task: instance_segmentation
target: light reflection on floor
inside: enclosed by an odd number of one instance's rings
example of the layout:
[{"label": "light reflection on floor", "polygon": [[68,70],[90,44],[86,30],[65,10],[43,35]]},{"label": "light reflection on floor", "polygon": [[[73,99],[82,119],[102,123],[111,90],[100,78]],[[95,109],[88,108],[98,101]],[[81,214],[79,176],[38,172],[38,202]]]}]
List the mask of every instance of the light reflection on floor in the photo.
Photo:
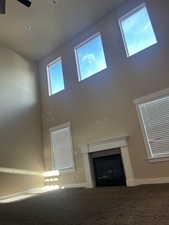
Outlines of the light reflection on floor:
[{"label": "light reflection on floor", "polygon": [[12,195],[7,197],[1,198],[0,199],[0,204],[10,203],[24,200],[38,195],[41,194],[52,191],[62,189],[64,189],[63,185],[61,188],[59,185],[52,185],[50,186],[45,186],[41,188],[32,189],[32,190],[21,194],[17,194],[12,196]]}]

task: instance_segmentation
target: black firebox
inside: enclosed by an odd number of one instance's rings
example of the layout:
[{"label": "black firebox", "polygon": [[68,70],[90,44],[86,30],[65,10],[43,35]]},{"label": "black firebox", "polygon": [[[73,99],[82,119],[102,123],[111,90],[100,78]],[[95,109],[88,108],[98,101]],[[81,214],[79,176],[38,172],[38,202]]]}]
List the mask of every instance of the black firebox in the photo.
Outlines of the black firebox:
[{"label": "black firebox", "polygon": [[123,165],[121,157],[121,154],[114,154],[116,155],[112,155],[106,156],[93,158],[94,172],[94,173],[96,184],[97,187],[112,186],[125,186],[126,184],[126,180]]}]

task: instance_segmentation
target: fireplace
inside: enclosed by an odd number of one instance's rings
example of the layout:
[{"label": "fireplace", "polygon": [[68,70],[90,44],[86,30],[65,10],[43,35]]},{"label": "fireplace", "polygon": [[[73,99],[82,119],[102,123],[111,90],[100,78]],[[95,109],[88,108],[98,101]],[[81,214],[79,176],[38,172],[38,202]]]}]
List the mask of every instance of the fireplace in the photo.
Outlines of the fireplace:
[{"label": "fireplace", "polygon": [[126,181],[125,174],[124,170],[121,156],[120,151],[116,150],[112,151],[113,150],[98,152],[100,153],[94,153],[90,154],[91,160],[91,164],[93,164],[92,169],[93,167],[93,177],[95,181],[95,185],[96,187],[115,186],[124,186],[126,185]]},{"label": "fireplace", "polygon": [[[98,161],[93,158],[98,158],[101,162],[103,159],[99,159],[103,157],[107,157],[111,155],[113,157],[119,159],[117,160],[121,166],[121,177],[123,177],[123,182],[121,178],[120,183],[124,185],[126,183],[127,186],[133,186],[135,185],[133,172],[130,160],[128,148],[128,137],[126,136],[122,136],[118,137],[115,137],[108,139],[101,140],[94,143],[88,144],[82,144],[80,147],[83,158],[85,172],[86,182],[85,187],[92,188],[96,186],[97,185],[99,186],[98,182],[97,175],[95,177],[94,161]],[[117,174],[116,170],[115,168],[113,174]],[[112,173],[112,167],[108,172]],[[111,162],[111,156],[110,159],[109,159]],[[105,158],[104,158],[105,161],[107,159]],[[107,176],[107,173],[106,175],[103,176]],[[119,156],[114,156],[117,155]],[[124,165],[124,170],[123,168]],[[125,176],[124,175],[125,172]]]}]

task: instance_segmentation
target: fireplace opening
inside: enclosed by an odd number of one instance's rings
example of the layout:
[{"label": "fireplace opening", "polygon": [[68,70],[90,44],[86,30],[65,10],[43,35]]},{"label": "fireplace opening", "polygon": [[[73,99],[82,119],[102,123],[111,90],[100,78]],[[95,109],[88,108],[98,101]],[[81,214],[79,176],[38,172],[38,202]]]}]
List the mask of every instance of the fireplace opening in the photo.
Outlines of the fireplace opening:
[{"label": "fireplace opening", "polygon": [[126,186],[126,179],[125,175],[122,160],[120,152],[119,154],[107,155],[108,156],[91,157],[91,158],[93,162],[93,170],[95,179],[96,187],[115,186]]}]

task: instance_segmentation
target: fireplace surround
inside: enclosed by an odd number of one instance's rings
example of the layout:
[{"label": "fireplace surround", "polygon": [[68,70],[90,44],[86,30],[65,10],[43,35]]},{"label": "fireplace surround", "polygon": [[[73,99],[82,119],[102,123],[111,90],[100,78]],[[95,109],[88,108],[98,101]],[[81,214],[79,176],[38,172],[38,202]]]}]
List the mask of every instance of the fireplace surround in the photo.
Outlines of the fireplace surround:
[{"label": "fireplace surround", "polygon": [[117,149],[118,148],[120,152],[123,164],[126,180],[127,187],[128,186],[134,186],[134,179],[133,172],[130,160],[128,149],[128,136],[122,136],[118,137],[114,137],[109,139],[99,141],[95,143],[87,144],[82,144],[80,147],[83,158],[85,172],[87,187],[90,188],[94,188],[95,186],[95,180],[93,175],[93,171],[91,162],[90,153],[94,153],[104,151],[102,152],[107,152],[107,150],[111,150],[109,149],[116,151]]}]

